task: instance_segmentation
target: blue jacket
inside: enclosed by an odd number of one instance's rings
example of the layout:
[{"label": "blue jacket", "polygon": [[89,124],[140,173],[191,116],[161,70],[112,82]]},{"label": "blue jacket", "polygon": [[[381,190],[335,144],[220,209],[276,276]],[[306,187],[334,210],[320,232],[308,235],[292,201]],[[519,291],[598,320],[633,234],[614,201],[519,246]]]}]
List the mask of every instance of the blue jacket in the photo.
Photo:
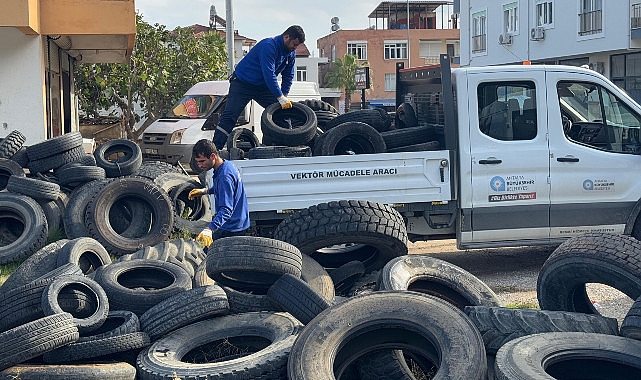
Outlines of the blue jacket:
[{"label": "blue jacket", "polygon": [[239,173],[235,166],[229,161],[224,161],[218,168],[214,170],[212,185],[208,192],[214,195],[215,201],[215,215],[210,223],[208,227],[212,230],[219,229],[232,232],[242,231],[250,227],[250,223],[247,199]]},{"label": "blue jacket", "polygon": [[[263,39],[250,50],[237,65],[235,69],[235,74],[241,81],[258,86],[267,86],[276,98],[284,94],[288,94],[294,77],[295,69],[294,65],[296,55],[295,51],[290,52],[285,49],[284,41],[282,34],[275,37]],[[277,80],[278,73],[282,75],[282,83],[280,89]]]}]

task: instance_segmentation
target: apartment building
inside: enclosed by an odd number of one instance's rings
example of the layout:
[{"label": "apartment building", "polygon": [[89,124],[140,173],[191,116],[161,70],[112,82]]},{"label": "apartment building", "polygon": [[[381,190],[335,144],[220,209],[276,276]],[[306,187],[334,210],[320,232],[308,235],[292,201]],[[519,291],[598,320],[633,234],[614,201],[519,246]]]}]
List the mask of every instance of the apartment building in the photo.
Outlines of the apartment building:
[{"label": "apartment building", "polygon": [[17,128],[27,137],[26,144],[30,145],[55,136],[78,130],[77,106],[74,93],[73,70],[78,62],[89,63],[128,62],[133,51],[136,28],[134,0],[3,0],[0,16],[0,92],[0,137]]},{"label": "apartment building", "polygon": [[[447,53],[454,57],[459,56],[459,34],[457,15],[453,13],[453,1],[386,1],[380,3],[368,16],[371,27],[365,30],[347,30],[339,29],[317,40],[319,56],[328,60],[327,64],[320,64],[319,77],[321,96],[340,110],[344,110],[344,95],[340,90],[326,87],[325,74],[332,69],[331,63],[347,54],[356,55],[361,62],[370,68],[370,89],[366,91],[366,99],[370,107],[385,107],[392,110],[395,105],[396,62],[403,61],[406,67],[424,66],[438,63],[439,54]],[[352,108],[359,106],[361,102],[361,91],[352,94]]]},{"label": "apartment building", "polygon": [[[461,66],[473,66],[494,65],[525,62],[553,64],[586,65],[607,77],[637,100],[641,102],[641,1],[634,0],[460,0],[460,22],[462,26],[460,62]],[[458,0],[454,7],[459,11]]]}]

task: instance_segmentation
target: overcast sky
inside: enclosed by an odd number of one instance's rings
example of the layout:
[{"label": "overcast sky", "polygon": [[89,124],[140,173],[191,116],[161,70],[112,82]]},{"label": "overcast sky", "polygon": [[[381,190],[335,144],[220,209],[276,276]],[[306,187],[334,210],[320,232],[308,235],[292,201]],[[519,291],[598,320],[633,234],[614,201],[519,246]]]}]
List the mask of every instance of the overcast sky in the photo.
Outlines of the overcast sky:
[{"label": "overcast sky", "polygon": [[[331,18],[337,16],[342,29],[355,30],[368,29],[370,20],[367,16],[380,4],[380,0],[283,0],[279,1],[251,0],[232,0],[232,6],[235,28],[242,35],[259,41],[264,38],[281,34],[288,26],[296,24],[301,25],[306,34],[306,44],[313,56],[318,56],[318,50],[316,46],[316,40],[331,33]],[[187,26],[195,24],[208,25],[210,5],[214,4],[219,17],[226,18],[225,0],[135,0],[135,7],[147,23],[164,25],[170,30],[180,26]]]}]

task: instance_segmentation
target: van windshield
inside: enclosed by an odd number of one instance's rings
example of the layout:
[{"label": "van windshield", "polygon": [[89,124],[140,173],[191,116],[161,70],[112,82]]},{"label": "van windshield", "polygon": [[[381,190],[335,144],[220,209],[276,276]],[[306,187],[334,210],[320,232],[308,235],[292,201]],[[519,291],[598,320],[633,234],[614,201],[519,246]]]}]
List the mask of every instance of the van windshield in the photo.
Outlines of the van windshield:
[{"label": "van windshield", "polygon": [[166,114],[165,118],[204,118],[208,116],[213,109],[217,107],[224,97],[220,95],[187,95],[180,100],[173,108],[171,111]]}]

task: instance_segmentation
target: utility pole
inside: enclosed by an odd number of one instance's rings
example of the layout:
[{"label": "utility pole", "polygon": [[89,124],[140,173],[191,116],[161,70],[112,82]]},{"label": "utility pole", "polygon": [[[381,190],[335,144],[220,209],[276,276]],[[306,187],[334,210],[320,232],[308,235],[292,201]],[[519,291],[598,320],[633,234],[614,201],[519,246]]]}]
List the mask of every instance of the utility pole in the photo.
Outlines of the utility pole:
[{"label": "utility pole", "polygon": [[233,73],[235,67],[234,46],[234,28],[233,21],[232,0],[226,0],[226,39],[228,59],[228,64],[229,76]]}]

